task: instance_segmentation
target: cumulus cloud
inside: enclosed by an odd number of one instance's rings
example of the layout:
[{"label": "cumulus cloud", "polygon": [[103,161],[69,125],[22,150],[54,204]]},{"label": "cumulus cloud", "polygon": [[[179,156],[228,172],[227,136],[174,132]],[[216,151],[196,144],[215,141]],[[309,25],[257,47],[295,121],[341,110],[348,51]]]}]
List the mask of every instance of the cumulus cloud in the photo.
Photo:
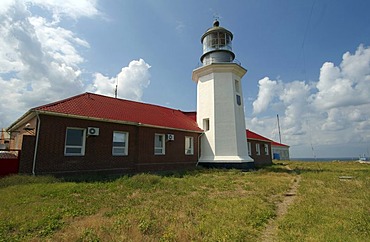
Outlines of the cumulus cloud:
[{"label": "cumulus cloud", "polygon": [[257,98],[253,103],[253,113],[257,114],[262,112],[266,110],[270,103],[276,95],[277,95],[281,88],[281,84],[278,83],[278,81],[271,80],[267,77],[266,77],[258,81],[259,91]]},{"label": "cumulus cloud", "polygon": [[100,94],[111,96],[114,92],[117,83],[118,84],[117,95],[118,97],[123,98],[134,100],[141,100],[143,93],[144,88],[148,87],[150,83],[150,75],[149,70],[150,66],[142,59],[131,61],[127,67],[122,68],[121,72],[115,77],[107,77],[100,73],[95,73],[93,83],[89,88],[90,91]]},{"label": "cumulus cloud", "polygon": [[112,79],[97,73],[91,77],[94,85],[89,84],[88,80],[83,80],[81,75],[84,71],[81,66],[85,60],[81,54],[81,50],[90,48],[88,41],[81,38],[74,32],[66,27],[65,20],[77,22],[79,18],[99,16],[100,14],[95,0],[83,0],[79,1],[69,0],[31,0],[27,1],[9,0],[2,0],[0,4],[0,85],[2,93],[0,97],[0,127],[6,127],[30,108],[87,91],[94,87],[97,93],[111,94],[116,78],[119,80],[119,88],[118,92],[121,96],[137,100],[141,98],[143,90],[149,83],[149,65],[142,60],[131,62],[128,67],[124,67],[117,77]]},{"label": "cumulus cloud", "polygon": [[[282,131],[285,138],[285,142],[293,146],[302,144],[302,142],[318,144],[342,144],[348,142],[370,142],[370,137],[363,131],[370,132],[370,47],[365,47],[361,44],[357,49],[354,54],[347,52],[343,55],[342,61],[339,65],[329,62],[324,63],[320,70],[320,74],[318,81],[310,83],[303,81],[297,81],[286,83],[265,77],[259,81],[259,92],[257,98],[253,103],[253,113],[254,117],[249,121],[251,128],[273,138],[276,133],[276,124],[271,117],[257,120],[257,116],[265,115],[269,112],[280,111]],[[282,107],[280,110],[273,110],[277,106]]]}]

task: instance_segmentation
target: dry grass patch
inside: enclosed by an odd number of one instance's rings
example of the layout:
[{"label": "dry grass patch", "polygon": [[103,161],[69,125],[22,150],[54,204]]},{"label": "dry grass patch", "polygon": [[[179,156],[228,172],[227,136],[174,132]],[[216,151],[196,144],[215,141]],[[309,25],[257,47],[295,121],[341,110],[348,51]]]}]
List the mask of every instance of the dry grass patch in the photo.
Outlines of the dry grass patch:
[{"label": "dry grass patch", "polygon": [[49,180],[42,177],[31,178],[31,183],[24,182],[24,177],[20,178],[21,182],[17,183],[17,177],[13,177],[11,181],[0,179],[0,241],[164,241],[238,241],[258,239],[268,220],[276,216],[276,203],[289,188],[290,181],[295,175],[290,173],[282,166],[275,166],[253,172],[243,172],[235,170],[197,170],[186,173],[169,175],[139,174],[131,177],[125,176],[105,181],[90,180],[83,182],[68,182],[61,180]]}]

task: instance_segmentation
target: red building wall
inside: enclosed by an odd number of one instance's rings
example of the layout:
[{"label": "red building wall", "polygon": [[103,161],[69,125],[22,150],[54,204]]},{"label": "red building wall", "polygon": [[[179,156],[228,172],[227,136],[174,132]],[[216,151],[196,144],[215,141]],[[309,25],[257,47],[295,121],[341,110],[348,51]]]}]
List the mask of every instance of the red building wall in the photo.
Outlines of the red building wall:
[{"label": "red building wall", "polygon": [[[89,171],[128,172],[180,169],[194,167],[197,161],[198,149],[198,133],[168,130],[159,128],[154,128],[97,121],[46,115],[40,115],[40,128],[35,168],[35,174],[49,173]],[[100,129],[99,136],[90,136],[86,137],[85,150],[85,156],[64,156],[66,129],[68,127],[84,128],[91,127],[96,127]],[[113,131],[125,131],[129,133],[128,152],[128,156],[112,156],[112,143]],[[166,155],[154,155],[154,137],[155,133],[164,134],[174,134],[175,140],[166,142]],[[194,141],[194,155],[185,155],[185,136],[192,136]],[[29,164],[29,160],[34,158],[30,157],[23,164]]]},{"label": "red building wall", "polygon": [[[271,144],[270,142],[266,142],[259,140],[248,139],[248,143],[249,141],[251,144],[251,156],[254,160],[256,168],[257,167],[258,167],[266,165],[271,165],[272,163]],[[260,155],[257,155],[256,145],[257,143],[260,144]],[[264,145],[267,144],[268,146],[268,155],[265,154]]]}]

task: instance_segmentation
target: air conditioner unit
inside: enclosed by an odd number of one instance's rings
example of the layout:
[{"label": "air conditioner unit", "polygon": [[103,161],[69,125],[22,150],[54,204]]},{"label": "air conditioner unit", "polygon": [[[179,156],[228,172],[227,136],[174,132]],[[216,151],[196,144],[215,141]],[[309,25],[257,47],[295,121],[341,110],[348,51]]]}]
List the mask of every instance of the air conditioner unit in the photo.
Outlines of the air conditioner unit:
[{"label": "air conditioner unit", "polygon": [[170,141],[174,141],[174,135],[172,134],[167,134],[167,140]]},{"label": "air conditioner unit", "polygon": [[88,127],[87,132],[89,136],[98,136],[99,134],[99,128],[93,127]]}]

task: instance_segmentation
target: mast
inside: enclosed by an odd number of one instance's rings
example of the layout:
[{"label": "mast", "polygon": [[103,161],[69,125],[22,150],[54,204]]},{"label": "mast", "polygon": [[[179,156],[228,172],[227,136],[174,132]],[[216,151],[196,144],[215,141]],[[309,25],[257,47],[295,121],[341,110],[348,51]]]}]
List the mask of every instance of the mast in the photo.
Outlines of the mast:
[{"label": "mast", "polygon": [[282,143],[281,139],[280,124],[279,120],[279,116],[277,113],[277,121],[278,127],[279,139],[280,145]]},{"label": "mast", "polygon": [[117,98],[118,88],[118,76],[117,74],[116,84],[114,92],[115,98]]}]

